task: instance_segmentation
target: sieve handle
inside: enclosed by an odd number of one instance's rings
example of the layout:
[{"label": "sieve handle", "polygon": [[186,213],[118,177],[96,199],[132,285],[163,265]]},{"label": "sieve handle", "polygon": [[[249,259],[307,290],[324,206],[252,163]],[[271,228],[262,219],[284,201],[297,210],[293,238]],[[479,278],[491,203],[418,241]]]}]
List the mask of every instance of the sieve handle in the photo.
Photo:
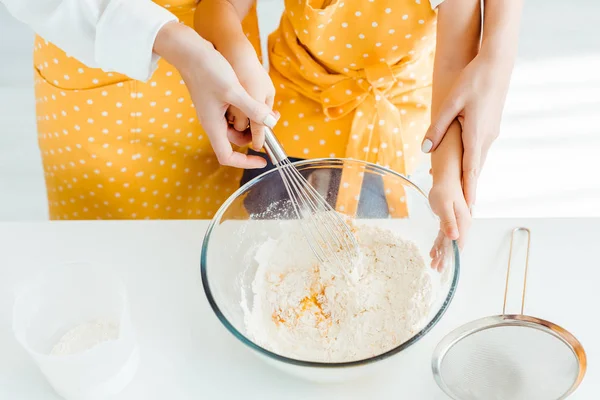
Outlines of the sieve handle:
[{"label": "sieve handle", "polygon": [[513,252],[513,245],[515,237],[518,232],[525,232],[527,236],[526,262],[525,266],[523,287],[521,303],[521,309],[520,314],[523,315],[524,311],[525,299],[527,284],[527,279],[529,263],[529,258],[531,238],[531,233],[529,229],[524,227],[520,227],[513,229],[511,238],[508,263],[506,279],[504,298],[502,314],[506,314],[506,308],[507,298],[511,268]]}]

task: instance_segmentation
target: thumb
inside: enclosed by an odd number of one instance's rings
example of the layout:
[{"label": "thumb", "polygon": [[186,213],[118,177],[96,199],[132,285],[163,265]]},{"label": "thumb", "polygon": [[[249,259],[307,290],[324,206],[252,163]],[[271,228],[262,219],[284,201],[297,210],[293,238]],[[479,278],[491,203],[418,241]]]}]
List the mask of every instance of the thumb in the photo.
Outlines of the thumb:
[{"label": "thumb", "polygon": [[270,107],[265,104],[258,101],[251,97],[245,89],[241,85],[233,91],[226,100],[230,104],[242,111],[252,122],[267,126],[272,129],[277,124],[277,117]]},{"label": "thumb", "polygon": [[432,120],[432,122],[426,133],[425,137],[422,143],[421,148],[424,153],[429,153],[437,148],[437,147],[442,140],[452,122],[456,119],[458,115],[464,108],[464,104],[461,96],[453,90],[443,102],[439,112]]}]

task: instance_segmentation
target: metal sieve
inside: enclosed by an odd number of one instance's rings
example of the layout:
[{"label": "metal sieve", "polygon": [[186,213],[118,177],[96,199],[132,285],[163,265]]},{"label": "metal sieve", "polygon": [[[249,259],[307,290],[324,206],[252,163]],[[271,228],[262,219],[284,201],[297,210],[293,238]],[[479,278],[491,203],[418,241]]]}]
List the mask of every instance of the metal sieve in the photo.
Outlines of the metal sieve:
[{"label": "metal sieve", "polygon": [[[530,316],[524,315],[525,298],[531,239],[531,231],[526,228],[517,228],[512,231],[502,314],[479,319],[466,324],[448,334],[435,349],[432,364],[433,374],[437,384],[453,400],[559,400],[567,398],[580,384],[585,374],[587,364],[585,351],[579,341],[570,333],[554,323]],[[524,279],[521,303],[521,310],[519,314],[506,314],[506,306],[515,236],[519,231],[527,234],[527,243]]]}]

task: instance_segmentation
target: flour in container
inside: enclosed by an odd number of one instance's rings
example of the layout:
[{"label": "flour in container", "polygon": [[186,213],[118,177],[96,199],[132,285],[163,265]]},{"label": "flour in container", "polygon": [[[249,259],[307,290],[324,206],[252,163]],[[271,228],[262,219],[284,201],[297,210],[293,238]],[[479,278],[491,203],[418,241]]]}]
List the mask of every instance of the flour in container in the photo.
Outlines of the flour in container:
[{"label": "flour in container", "polygon": [[50,355],[56,356],[67,355],[71,355],[83,352],[94,347],[103,342],[118,339],[119,333],[119,325],[112,320],[97,319],[79,325],[70,330],[62,336],[52,349]]},{"label": "flour in container", "polygon": [[389,230],[365,225],[353,226],[362,254],[360,260],[361,276],[357,279],[331,265],[318,265],[310,252],[298,251],[298,243],[304,240],[300,229],[289,228],[277,239],[268,239],[257,251],[255,256],[258,266],[252,285],[253,296],[251,307],[242,299],[247,334],[257,344],[278,354],[306,361],[331,362],[345,362],[363,359],[381,354],[402,344],[423,328],[429,314],[432,295],[432,284],[429,270],[416,244],[402,239]]}]

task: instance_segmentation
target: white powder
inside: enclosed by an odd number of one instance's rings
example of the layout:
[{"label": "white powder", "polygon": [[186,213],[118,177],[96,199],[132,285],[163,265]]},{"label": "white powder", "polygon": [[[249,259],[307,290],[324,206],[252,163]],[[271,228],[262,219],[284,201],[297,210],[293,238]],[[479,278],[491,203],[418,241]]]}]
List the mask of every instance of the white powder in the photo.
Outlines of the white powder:
[{"label": "white powder", "polygon": [[270,239],[259,248],[255,257],[258,267],[252,286],[253,298],[251,309],[247,306],[243,292],[242,308],[245,314],[245,323],[248,336],[258,344],[278,354],[307,361],[344,362],[368,358],[385,352],[403,343],[424,327],[429,312],[432,293],[432,283],[426,263],[415,244],[404,240],[388,230],[369,226],[356,226],[355,230],[362,254],[360,261],[361,276],[357,279],[351,279],[333,266],[317,265],[309,252],[298,251],[298,243],[304,240],[299,230],[287,230],[278,240]]},{"label": "white powder", "polygon": [[79,353],[89,349],[103,342],[117,339],[119,334],[119,325],[110,320],[104,320],[98,319],[81,324],[70,330],[65,334],[61,338],[52,349],[50,355],[60,356],[61,355],[70,355]]}]

